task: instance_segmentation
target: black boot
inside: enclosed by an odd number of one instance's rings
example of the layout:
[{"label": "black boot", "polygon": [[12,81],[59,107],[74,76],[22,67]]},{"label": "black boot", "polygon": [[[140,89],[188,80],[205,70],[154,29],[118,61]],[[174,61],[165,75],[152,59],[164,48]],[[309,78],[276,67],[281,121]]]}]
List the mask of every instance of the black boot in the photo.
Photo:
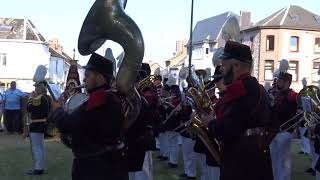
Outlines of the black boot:
[{"label": "black boot", "polygon": [[35,170],[31,170],[26,173],[26,174],[31,175],[42,175],[44,172],[44,170],[39,170],[33,169]]}]

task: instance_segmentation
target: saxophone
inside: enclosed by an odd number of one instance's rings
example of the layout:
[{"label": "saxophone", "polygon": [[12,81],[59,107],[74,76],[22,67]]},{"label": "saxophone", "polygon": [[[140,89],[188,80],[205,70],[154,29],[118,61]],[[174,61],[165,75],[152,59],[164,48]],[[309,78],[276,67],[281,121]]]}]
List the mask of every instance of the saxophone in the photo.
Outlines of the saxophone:
[{"label": "saxophone", "polygon": [[137,118],[141,109],[141,98],[134,84],[144,56],[144,43],[141,31],[137,25],[124,11],[127,1],[125,0],[96,0],[87,15],[81,30],[78,41],[78,49],[81,55],[88,55],[96,51],[107,40],[112,40],[120,44],[124,50],[124,57],[119,69],[116,79],[116,86],[117,90],[126,101],[128,107],[125,116],[125,128],[129,128]]},{"label": "saxophone", "polygon": [[220,146],[217,140],[215,139],[212,140],[208,135],[208,129],[202,127],[202,123],[199,117],[203,115],[208,115],[209,113],[213,111],[213,105],[210,98],[205,89],[202,76],[199,76],[199,79],[192,81],[194,82],[198,82],[196,86],[198,87],[196,88],[192,87],[188,89],[188,94],[193,101],[195,107],[196,115],[192,116],[192,119],[184,126],[186,126],[186,130],[198,136],[207,148],[210,153],[217,162],[219,165],[221,161],[219,151],[220,153]]}]

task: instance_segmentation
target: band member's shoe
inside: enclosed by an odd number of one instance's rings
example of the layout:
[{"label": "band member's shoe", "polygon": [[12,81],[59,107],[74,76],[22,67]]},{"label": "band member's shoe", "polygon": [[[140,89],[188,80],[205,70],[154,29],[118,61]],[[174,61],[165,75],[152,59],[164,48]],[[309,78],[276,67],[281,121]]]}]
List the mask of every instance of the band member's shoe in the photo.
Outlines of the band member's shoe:
[{"label": "band member's shoe", "polygon": [[177,168],[178,166],[179,165],[175,164],[169,162],[168,164],[169,168]]},{"label": "band member's shoe", "polygon": [[163,156],[161,159],[161,161],[167,161],[168,159],[168,157]]},{"label": "band member's shoe", "polygon": [[187,174],[181,174],[179,175],[182,179],[183,178],[187,177]]},{"label": "band member's shoe", "polygon": [[306,153],[302,151],[301,151],[297,154],[303,155],[307,155],[309,153]]},{"label": "band member's shoe", "polygon": [[314,176],[316,175],[316,171],[314,169],[310,168],[308,168],[308,169],[304,171],[307,173],[309,173]]},{"label": "band member's shoe", "polygon": [[183,178],[181,179],[183,180],[196,179],[196,177],[191,177],[188,176]]},{"label": "band member's shoe", "polygon": [[42,175],[44,172],[44,170],[39,170],[33,169],[35,170],[31,170],[26,173],[26,174],[31,175]]}]

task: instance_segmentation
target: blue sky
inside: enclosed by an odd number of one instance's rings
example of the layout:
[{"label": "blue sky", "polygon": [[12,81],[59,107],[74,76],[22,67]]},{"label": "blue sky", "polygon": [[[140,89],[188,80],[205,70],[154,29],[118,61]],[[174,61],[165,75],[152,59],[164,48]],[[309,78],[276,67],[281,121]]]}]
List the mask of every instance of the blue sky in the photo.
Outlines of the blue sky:
[{"label": "blue sky", "polygon": [[[128,0],[126,11],[136,22],[139,26],[144,37],[145,45],[145,61],[150,60],[161,63],[170,58],[175,50],[175,40],[188,39],[190,22],[190,10],[191,0]],[[58,37],[65,50],[71,57],[73,48],[76,48],[79,33],[82,23],[94,0],[1,0],[0,11],[0,17],[25,18],[30,19],[47,40]],[[237,14],[242,10],[250,11],[253,22],[260,20],[278,10],[289,5],[298,5],[314,13],[320,15],[320,0],[221,0],[194,0],[194,26],[199,20],[214,16],[227,11],[231,11]],[[108,42],[98,51],[101,55],[107,47],[112,47],[115,56],[121,53],[121,49],[116,43]],[[87,57],[83,57],[77,54],[77,59],[79,59],[81,64],[86,63]]]}]

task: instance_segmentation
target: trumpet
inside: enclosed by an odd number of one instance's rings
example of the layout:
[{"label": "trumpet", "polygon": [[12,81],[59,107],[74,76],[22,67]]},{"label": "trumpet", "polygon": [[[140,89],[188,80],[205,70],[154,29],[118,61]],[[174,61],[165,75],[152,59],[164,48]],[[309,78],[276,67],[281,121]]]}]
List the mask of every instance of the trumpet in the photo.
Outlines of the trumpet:
[{"label": "trumpet", "polygon": [[153,84],[155,80],[155,76],[153,75],[149,75],[149,76],[140,81],[138,85],[138,89],[143,90],[141,89],[145,89],[147,87],[153,86]]},{"label": "trumpet", "polygon": [[297,122],[296,119],[303,114],[303,117],[305,117],[305,112],[301,110],[298,110],[297,114],[293,117],[284,123],[280,126],[280,132],[284,132],[290,130],[288,129],[293,129],[297,127],[297,125],[298,127],[300,123],[306,119],[304,118],[300,118]]},{"label": "trumpet", "polygon": [[[320,117],[318,114],[320,114],[320,110],[319,106],[320,102],[318,95],[320,93],[320,89],[317,86],[311,85],[304,87],[298,94],[297,99],[298,106],[299,105],[305,110],[300,110],[297,115],[293,117],[286,122],[280,126],[280,131],[286,131],[292,128],[294,128],[298,126],[301,122],[305,120],[307,122],[303,125],[306,127],[309,127],[319,123]],[[296,118],[303,113],[303,118],[302,118],[296,122],[295,121]],[[291,123],[294,123],[289,126],[287,125]]]}]

